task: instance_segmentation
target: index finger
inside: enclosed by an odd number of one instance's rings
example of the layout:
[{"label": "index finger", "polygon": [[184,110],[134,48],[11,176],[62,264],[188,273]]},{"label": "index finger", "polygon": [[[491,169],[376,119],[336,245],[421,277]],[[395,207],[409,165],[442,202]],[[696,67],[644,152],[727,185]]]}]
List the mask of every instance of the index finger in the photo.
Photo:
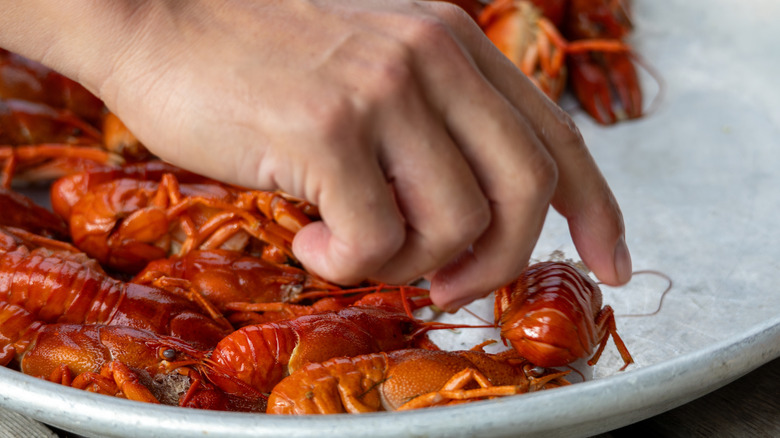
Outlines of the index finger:
[{"label": "index finger", "polygon": [[523,73],[502,54],[484,35],[477,25],[467,26],[453,22],[452,27],[483,74],[529,122],[555,162],[558,168],[558,181],[552,200],[553,207],[567,219],[574,243],[584,262],[606,284],[621,284],[627,282],[631,275],[631,261],[624,237],[625,230],[621,211],[613,194],[570,117],[528,80],[522,77]]}]

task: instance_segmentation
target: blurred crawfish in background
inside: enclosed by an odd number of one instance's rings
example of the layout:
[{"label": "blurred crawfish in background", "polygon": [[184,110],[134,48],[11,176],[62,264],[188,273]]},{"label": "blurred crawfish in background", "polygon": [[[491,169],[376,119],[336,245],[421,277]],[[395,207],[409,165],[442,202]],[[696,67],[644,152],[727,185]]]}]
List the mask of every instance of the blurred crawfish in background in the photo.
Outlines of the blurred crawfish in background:
[{"label": "blurred crawfish in background", "polygon": [[638,118],[642,115],[642,94],[631,48],[623,41],[632,29],[628,0],[488,0],[484,4],[477,1],[447,0],[464,8],[476,20],[489,39],[549,97],[557,102],[567,83],[582,106],[600,124],[612,124],[622,120]]},{"label": "blurred crawfish in background", "polygon": [[70,173],[106,166],[151,159],[151,153],[127,129],[121,121],[107,109],[102,101],[78,83],[38,63],[0,48],[0,186],[10,188],[13,183],[46,183]]}]

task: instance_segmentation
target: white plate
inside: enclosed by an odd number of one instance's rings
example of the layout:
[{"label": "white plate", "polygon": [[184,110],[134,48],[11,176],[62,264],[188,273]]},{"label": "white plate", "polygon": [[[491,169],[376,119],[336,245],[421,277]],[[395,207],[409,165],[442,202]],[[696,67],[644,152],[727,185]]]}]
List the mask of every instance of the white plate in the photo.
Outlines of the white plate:
[{"label": "white plate", "polygon": [[[780,89],[775,81],[780,64],[775,48],[780,33],[774,25],[780,17],[780,4],[772,0],[690,2],[686,0],[636,1],[635,5],[636,29],[633,42],[641,54],[664,75],[665,92],[657,111],[638,121],[603,129],[579,113],[575,118],[623,208],[635,269],[658,269],[675,280],[660,312],[651,316],[618,318],[618,327],[637,363],[619,374],[620,360],[611,343],[594,373],[596,380],[550,391],[492,401],[405,413],[291,418],[158,407],[78,391],[34,379],[6,369],[0,369],[0,405],[56,426],[89,436],[164,437],[202,436],[217,437],[279,436],[394,436],[415,434],[433,436],[581,436],[610,430],[673,408],[724,385],[780,355],[780,232],[777,216],[780,211]],[[605,290],[605,300],[620,314],[651,313],[657,306],[665,283],[659,278],[642,275],[620,290]],[[535,255],[542,259],[557,249],[572,257],[575,253],[563,221],[552,211]],[[657,88],[647,76],[643,80],[649,95]]]}]

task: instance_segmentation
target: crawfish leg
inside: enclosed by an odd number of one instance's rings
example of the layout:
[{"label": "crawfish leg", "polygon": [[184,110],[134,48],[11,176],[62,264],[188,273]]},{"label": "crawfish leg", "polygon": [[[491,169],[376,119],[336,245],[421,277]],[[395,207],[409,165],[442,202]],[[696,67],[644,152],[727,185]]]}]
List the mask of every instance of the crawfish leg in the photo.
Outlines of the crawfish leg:
[{"label": "crawfish leg", "polygon": [[[513,395],[525,392],[528,389],[518,385],[511,385],[493,386],[487,378],[480,372],[473,368],[466,368],[451,377],[440,390],[421,395],[400,406],[397,410],[408,410],[434,406],[448,403],[452,401],[465,401],[502,396]],[[462,389],[472,382],[476,382],[480,387],[476,389],[468,390]]]},{"label": "crawfish leg", "polygon": [[68,367],[64,364],[60,364],[51,374],[48,379],[48,381],[61,384],[65,386],[73,386],[73,374]]},{"label": "crawfish leg", "polygon": [[612,85],[626,115],[629,119],[641,117],[642,113],[642,94],[636,69],[630,56],[626,53],[605,53],[603,55],[606,68]]},{"label": "crawfish leg", "polygon": [[600,311],[595,323],[597,328],[597,333],[602,333],[598,349],[594,355],[588,361],[588,365],[592,366],[596,364],[602,353],[609,337],[611,335],[625,364],[621,369],[621,371],[634,362],[632,357],[629,352],[622,339],[617,332],[613,308],[607,305]]},{"label": "crawfish leg", "polygon": [[377,406],[381,403],[378,396],[378,391],[373,388],[367,390],[363,389],[363,381],[366,379],[362,372],[355,370],[346,373],[339,378],[339,383],[337,387],[343,405],[346,411],[350,413],[364,413],[377,411]]},{"label": "crawfish leg", "polygon": [[160,404],[157,398],[138,380],[138,376],[125,364],[118,361],[113,361],[103,367],[101,373],[108,377],[112,377],[117,386],[126,397],[131,400]]},{"label": "crawfish leg", "polygon": [[[113,361],[101,367],[101,373],[85,372],[79,375],[70,382],[69,386],[78,389],[86,390],[112,396],[124,395],[124,397],[130,400],[140,401],[159,404],[158,400],[145,386],[140,383],[136,374],[126,365],[117,361]],[[63,370],[58,368],[52,375],[51,380],[61,373],[64,376],[69,376],[70,372],[67,367]],[[70,380],[63,377],[60,383],[67,384]]]},{"label": "crawfish leg", "polygon": [[642,112],[642,99],[638,76],[629,53],[583,53],[569,55],[569,66],[571,83],[578,100],[585,110],[601,124],[612,124],[620,120],[640,117]]},{"label": "crawfish leg", "polygon": [[148,272],[145,278],[143,276],[140,284],[143,284],[143,280],[147,280],[151,285],[165,290],[175,294],[180,295],[199,306],[203,310],[218,324],[227,330],[232,330],[233,326],[223,315],[218,308],[211,303],[203,294],[194,288],[189,280],[163,276],[156,276],[157,272]]},{"label": "crawfish leg", "polygon": [[[70,381],[69,386],[76,389],[85,390],[105,395],[116,396],[120,391],[113,379],[94,372],[85,372],[80,374]],[[64,379],[60,383],[65,384],[66,380]]]}]

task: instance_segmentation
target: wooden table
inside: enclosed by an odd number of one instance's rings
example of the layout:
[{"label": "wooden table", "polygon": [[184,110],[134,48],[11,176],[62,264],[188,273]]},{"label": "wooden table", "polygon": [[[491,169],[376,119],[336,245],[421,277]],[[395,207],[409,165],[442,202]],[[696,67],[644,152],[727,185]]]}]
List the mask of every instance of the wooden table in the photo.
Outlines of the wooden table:
[{"label": "wooden table", "polygon": [[780,437],[780,359],[776,359],[720,389],[680,407],[645,420],[598,436],[598,438],[617,438],[638,436],[641,432],[645,436],[666,437]]}]

